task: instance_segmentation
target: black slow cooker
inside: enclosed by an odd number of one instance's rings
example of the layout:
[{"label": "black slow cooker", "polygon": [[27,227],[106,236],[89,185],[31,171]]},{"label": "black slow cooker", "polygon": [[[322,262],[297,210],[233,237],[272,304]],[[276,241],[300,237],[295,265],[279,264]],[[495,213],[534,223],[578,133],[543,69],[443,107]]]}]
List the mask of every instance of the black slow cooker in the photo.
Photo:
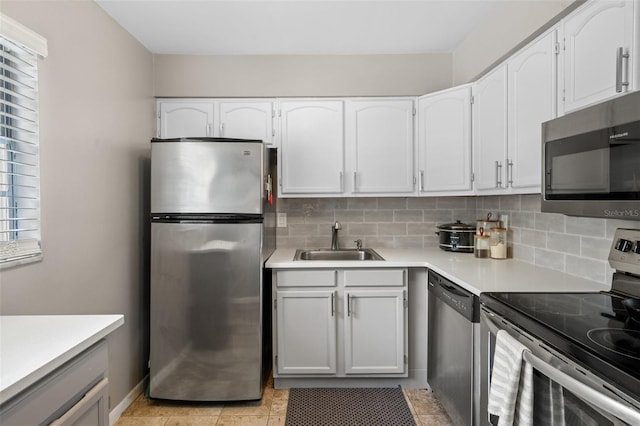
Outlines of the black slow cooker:
[{"label": "black slow cooker", "polygon": [[442,250],[459,252],[473,253],[474,249],[474,241],[473,237],[476,231],[475,225],[465,224],[458,220],[454,223],[450,223],[437,226],[439,231],[435,233],[439,236],[439,246]]}]

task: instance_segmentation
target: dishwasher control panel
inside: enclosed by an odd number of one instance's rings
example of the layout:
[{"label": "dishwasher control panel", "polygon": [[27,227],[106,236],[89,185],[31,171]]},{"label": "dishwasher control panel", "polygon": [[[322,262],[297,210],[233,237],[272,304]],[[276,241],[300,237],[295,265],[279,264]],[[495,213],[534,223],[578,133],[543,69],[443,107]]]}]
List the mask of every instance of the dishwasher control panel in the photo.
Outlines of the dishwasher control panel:
[{"label": "dishwasher control panel", "polygon": [[440,299],[461,315],[470,321],[475,322],[479,322],[479,300],[477,296],[449,280],[434,272],[429,269],[428,276],[428,289],[430,293],[429,297],[435,297]]}]

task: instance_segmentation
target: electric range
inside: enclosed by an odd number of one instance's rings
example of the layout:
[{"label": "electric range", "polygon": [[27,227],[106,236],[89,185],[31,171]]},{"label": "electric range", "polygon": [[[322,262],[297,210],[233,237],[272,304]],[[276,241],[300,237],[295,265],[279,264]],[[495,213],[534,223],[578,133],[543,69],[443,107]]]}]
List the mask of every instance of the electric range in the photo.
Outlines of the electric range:
[{"label": "electric range", "polygon": [[611,291],[596,293],[485,293],[479,298],[482,304],[545,342],[559,352],[574,360],[611,385],[634,399],[640,401],[640,245],[640,230],[617,229],[609,255],[609,262],[617,271],[613,274]]}]

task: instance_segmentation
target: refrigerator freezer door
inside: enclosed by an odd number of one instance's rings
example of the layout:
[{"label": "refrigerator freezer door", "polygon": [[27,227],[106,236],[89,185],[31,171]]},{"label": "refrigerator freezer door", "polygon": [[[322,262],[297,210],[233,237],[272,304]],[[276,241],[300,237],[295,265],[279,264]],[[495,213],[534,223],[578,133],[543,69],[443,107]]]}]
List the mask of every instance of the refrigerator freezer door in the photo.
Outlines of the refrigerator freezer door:
[{"label": "refrigerator freezer door", "polygon": [[165,399],[201,401],[223,401],[260,399],[263,387],[261,370],[262,364],[263,325],[261,320],[262,294],[262,268],[260,256],[262,224],[157,223],[153,222],[151,231],[150,397]]},{"label": "refrigerator freezer door", "polygon": [[160,214],[235,213],[262,214],[264,198],[263,167],[264,148],[261,142],[183,141],[175,142],[162,141],[152,143],[151,182],[151,213]]}]

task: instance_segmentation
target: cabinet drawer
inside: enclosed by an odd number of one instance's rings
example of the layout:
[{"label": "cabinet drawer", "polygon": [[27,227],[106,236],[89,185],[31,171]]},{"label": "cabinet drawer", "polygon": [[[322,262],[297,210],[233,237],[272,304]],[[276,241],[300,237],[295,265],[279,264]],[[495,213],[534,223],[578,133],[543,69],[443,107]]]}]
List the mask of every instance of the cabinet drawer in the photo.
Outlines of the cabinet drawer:
[{"label": "cabinet drawer", "polygon": [[66,412],[83,399],[86,393],[105,377],[108,364],[107,344],[105,340],[101,340],[92,347],[53,372],[48,376],[16,396],[0,407],[0,423],[4,426],[16,426],[48,424],[52,421],[63,417]]},{"label": "cabinet drawer", "polygon": [[403,286],[405,283],[405,276],[406,269],[371,269],[365,270],[356,269],[352,270],[344,270],[344,286]]},{"label": "cabinet drawer", "polygon": [[337,281],[338,271],[331,269],[316,269],[312,270],[285,270],[277,272],[277,287],[305,287],[328,286],[333,287],[337,285]]}]

